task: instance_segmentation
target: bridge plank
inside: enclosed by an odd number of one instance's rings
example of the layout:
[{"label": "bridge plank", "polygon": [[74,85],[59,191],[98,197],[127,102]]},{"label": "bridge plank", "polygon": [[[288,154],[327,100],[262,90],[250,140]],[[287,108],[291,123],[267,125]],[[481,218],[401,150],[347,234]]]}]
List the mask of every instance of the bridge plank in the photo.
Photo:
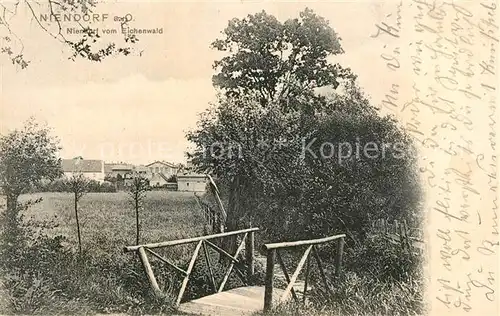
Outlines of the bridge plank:
[{"label": "bridge plank", "polygon": [[[214,294],[180,304],[179,311],[197,315],[229,315],[251,315],[254,313],[263,309],[263,305],[265,288],[262,286],[250,286],[248,287],[242,287]],[[284,291],[280,289],[276,289],[273,296],[276,300],[282,295]]]}]

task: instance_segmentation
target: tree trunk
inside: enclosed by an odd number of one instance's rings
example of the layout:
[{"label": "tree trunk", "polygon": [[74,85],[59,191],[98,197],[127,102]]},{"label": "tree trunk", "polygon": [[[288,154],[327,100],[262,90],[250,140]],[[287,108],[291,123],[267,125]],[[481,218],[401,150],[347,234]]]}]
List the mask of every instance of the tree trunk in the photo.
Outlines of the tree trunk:
[{"label": "tree trunk", "polygon": [[[242,214],[242,210],[241,208],[242,204],[241,195],[242,191],[240,178],[237,175],[234,180],[231,182],[229,190],[229,199],[227,215],[226,224],[226,232],[234,231],[239,229],[239,220]],[[237,247],[237,236],[224,237],[223,248],[231,254],[235,254]]]},{"label": "tree trunk", "polygon": [[139,210],[138,199],[136,196],[135,202],[136,220],[136,245],[139,245],[139,236],[140,232],[139,223]]},{"label": "tree trunk", "polygon": [[21,230],[19,220],[18,200],[19,194],[7,193],[7,207],[5,219],[4,239],[7,244],[15,244],[17,241]]},{"label": "tree trunk", "polygon": [[7,216],[7,222],[9,226],[12,222],[17,220],[18,210],[17,211],[18,202],[17,204],[18,195],[12,194],[7,194],[7,199],[6,204],[7,202],[7,208],[6,212]]},{"label": "tree trunk", "polygon": [[75,216],[76,220],[77,230],[78,243],[79,251],[79,255],[81,255],[82,251],[81,235],[80,230],[79,220],[78,213],[78,193],[75,192],[74,201]]}]

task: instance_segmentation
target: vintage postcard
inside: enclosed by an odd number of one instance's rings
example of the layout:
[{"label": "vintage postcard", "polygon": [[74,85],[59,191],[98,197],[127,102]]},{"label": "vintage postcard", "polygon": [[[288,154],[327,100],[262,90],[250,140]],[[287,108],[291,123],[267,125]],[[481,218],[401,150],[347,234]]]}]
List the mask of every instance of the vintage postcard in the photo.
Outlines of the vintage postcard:
[{"label": "vintage postcard", "polygon": [[494,0],[252,1],[0,0],[0,315],[321,315],[328,316],[421,315],[499,315],[499,269],[497,131],[499,8]]}]

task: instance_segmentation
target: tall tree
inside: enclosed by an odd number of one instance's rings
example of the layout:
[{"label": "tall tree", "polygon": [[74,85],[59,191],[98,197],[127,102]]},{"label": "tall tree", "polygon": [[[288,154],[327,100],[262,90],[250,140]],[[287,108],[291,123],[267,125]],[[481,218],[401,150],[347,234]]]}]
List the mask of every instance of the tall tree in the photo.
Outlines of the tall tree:
[{"label": "tall tree", "polygon": [[337,64],[329,64],[328,57],[343,53],[338,35],[324,18],[317,15],[310,9],[305,9],[298,18],[290,19],[282,23],[264,11],[246,17],[242,19],[232,19],[222,33],[224,38],[215,40],[211,46],[216,49],[229,54],[216,62],[213,67],[217,72],[213,77],[213,82],[215,86],[222,89],[230,96],[256,93],[264,104],[273,100],[286,100],[290,97],[300,95],[317,87],[332,85],[335,89],[339,84],[339,79],[355,77],[348,68],[344,68]]},{"label": "tall tree", "polygon": [[[343,53],[340,43],[340,39],[327,20],[319,16],[309,9],[305,9],[298,18],[285,20],[284,24],[264,11],[250,15],[242,19],[232,19],[222,33],[223,37],[214,41],[210,46],[228,55],[213,63],[216,73],[213,77],[213,85],[224,92],[219,101],[220,105],[216,114],[224,122],[202,121],[201,134],[189,134],[188,138],[202,146],[208,146],[212,149],[213,141],[222,141],[227,148],[229,139],[236,146],[251,146],[260,150],[264,142],[274,142],[270,137],[257,128],[250,120],[254,118],[263,125],[258,128],[269,128],[288,124],[284,120],[287,113],[293,117],[306,113],[313,113],[324,108],[326,104],[325,98],[315,93],[315,88],[319,87],[332,86],[335,90],[343,80],[354,80],[355,77],[349,69],[329,62],[328,58]],[[220,160],[206,159],[204,167],[226,168],[224,176],[229,184],[228,229],[234,229],[238,227],[246,208],[244,200],[250,198],[252,192],[258,192],[247,178],[254,172],[257,161],[247,157],[237,162],[228,161],[231,170]],[[274,122],[267,122],[262,116],[264,112]],[[283,130],[272,130],[277,132],[274,137],[282,137]],[[251,150],[245,152],[246,156],[251,152],[262,158],[260,154]],[[241,107],[245,111],[235,110],[235,105]]]},{"label": "tall tree", "polygon": [[40,126],[33,118],[24,123],[23,128],[14,130],[7,134],[0,136],[0,182],[3,192],[6,196],[7,200],[7,208],[6,212],[7,226],[6,234],[17,232],[19,216],[18,198],[21,194],[26,192],[32,187],[37,185],[44,179],[51,180],[55,179],[62,174],[60,159],[57,154],[60,148],[58,139],[50,135],[50,129],[45,126]]},{"label": "tall tree", "polygon": [[[223,32],[224,38],[215,41],[211,46],[228,54],[213,65],[217,72],[212,81],[221,91],[217,103],[201,116],[196,129],[186,135],[198,148],[191,156],[199,171],[212,173],[228,187],[227,230],[237,229],[249,222],[260,223],[281,238],[296,238],[301,234],[322,235],[345,230],[353,237],[362,237],[367,224],[376,217],[409,218],[418,211],[419,185],[415,171],[415,158],[409,138],[393,119],[380,116],[356,84],[355,76],[347,69],[329,63],[332,57],[343,52],[337,35],[323,18],[306,8],[297,19],[291,19],[281,23],[274,17],[264,12],[251,15],[244,19],[233,19]],[[338,147],[350,145],[354,148],[358,145],[363,149],[366,144],[375,145],[387,156],[374,158],[348,153]],[[325,159],[320,154],[325,148],[335,150],[331,159]],[[309,149],[317,155],[309,156],[308,144],[315,139]],[[397,147],[384,148],[388,144],[397,144]],[[291,221],[293,228],[284,224]]]}]

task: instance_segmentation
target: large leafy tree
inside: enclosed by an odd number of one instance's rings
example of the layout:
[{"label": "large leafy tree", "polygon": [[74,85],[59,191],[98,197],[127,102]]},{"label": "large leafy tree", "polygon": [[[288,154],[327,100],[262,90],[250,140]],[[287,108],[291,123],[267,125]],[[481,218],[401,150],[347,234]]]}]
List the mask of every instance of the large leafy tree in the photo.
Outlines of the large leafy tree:
[{"label": "large leafy tree", "polygon": [[325,19],[317,15],[309,8],[300,13],[299,18],[290,19],[282,23],[264,11],[246,17],[242,19],[232,19],[222,33],[223,37],[214,41],[211,47],[229,54],[214,63],[214,68],[217,72],[213,77],[213,82],[215,86],[224,90],[229,96],[244,95],[251,93],[256,93],[263,103],[273,100],[286,100],[293,96],[300,95],[316,87],[331,85],[335,88],[339,85],[339,78],[355,78],[350,70],[343,68],[338,64],[329,64],[328,57],[343,53],[338,36]]},{"label": "large leafy tree", "polygon": [[[103,15],[98,13],[98,0],[48,0],[44,1],[24,0],[14,0],[0,3],[0,54],[8,57],[14,65],[25,68],[29,65],[31,56],[25,56],[24,47],[25,38],[19,35],[18,24],[13,22],[21,12],[26,12],[27,16],[23,16],[25,24],[38,28],[47,34],[47,39],[60,43],[69,48],[71,53],[68,57],[71,59],[82,58],[92,61],[101,61],[111,55],[130,55],[133,51],[133,44],[139,40],[135,35],[125,33],[120,41],[107,41],[99,35],[92,23],[103,19]],[[80,36],[69,38],[66,33],[66,28],[73,28],[79,31]],[[117,21],[123,30],[130,21],[124,17]],[[78,16],[70,21],[63,17],[66,15]]]},{"label": "large leafy tree", "polygon": [[[269,229],[266,235],[274,239],[307,237],[341,231],[346,232],[354,239],[362,237],[371,219],[382,218],[412,219],[410,215],[416,211],[419,194],[414,155],[401,153],[411,153],[412,145],[408,137],[392,118],[380,116],[356,84],[355,76],[340,66],[328,64],[329,59],[342,52],[337,36],[324,19],[316,15],[310,10],[304,10],[298,19],[289,20],[282,24],[264,12],[249,16],[242,20],[232,20],[224,32],[226,39],[214,41],[214,47],[228,51],[229,55],[215,63],[214,85],[222,90],[217,103],[201,115],[197,128],[186,136],[197,146],[191,158],[199,170],[212,173],[226,186],[228,208],[227,229],[235,229],[252,222]],[[317,139],[309,148],[318,155],[327,141],[337,150],[342,143],[364,147],[368,143],[399,145],[385,149],[385,155],[377,158],[347,155],[349,159],[329,159],[303,154],[304,148],[313,139]]]},{"label": "large leafy tree", "polygon": [[[228,183],[229,200],[228,229],[236,228],[246,208],[244,199],[250,199],[251,192],[258,192],[248,180],[263,153],[275,147],[275,137],[282,137],[283,129],[278,126],[295,121],[286,116],[299,117],[304,113],[313,113],[324,108],[326,104],[325,99],[314,92],[317,87],[332,86],[335,90],[343,80],[355,80],[349,68],[345,69],[338,64],[331,64],[328,59],[344,52],[340,44],[340,38],[325,19],[306,8],[297,18],[289,19],[282,23],[264,11],[250,15],[242,19],[232,19],[222,33],[222,38],[215,40],[211,46],[227,55],[214,63],[215,74],[212,83],[223,92],[220,96],[220,106],[200,120],[200,128],[187,136],[205,153],[197,159],[200,167],[205,170],[215,168],[214,173]],[[213,157],[214,144],[222,143],[222,150],[240,150],[242,145],[259,151],[245,151],[245,155],[251,155],[256,159],[241,159],[236,162],[231,156],[229,160],[206,158]],[[297,128],[289,128],[289,133],[297,133]],[[272,126],[277,127],[275,135],[271,135]],[[298,136],[290,134],[288,138]],[[228,152],[221,154],[227,156]]]},{"label": "large leafy tree", "polygon": [[[351,87],[343,94],[332,93],[325,98],[326,105],[323,111],[315,114],[305,114],[300,110],[284,112],[279,104],[271,103],[263,106],[253,97],[222,99],[200,118],[198,128],[187,136],[199,149],[192,154],[192,162],[202,170],[216,175],[228,189],[228,229],[237,229],[251,222],[270,229],[265,234],[274,239],[320,236],[341,231],[356,239],[363,236],[371,220],[379,218],[417,220],[417,204],[420,193],[411,141],[394,119],[380,116],[356,88]],[[378,157],[364,156],[363,150],[369,142],[378,146]],[[348,143],[353,151],[352,155],[344,152],[345,159],[339,159],[338,149]],[[336,148],[333,157],[328,157],[330,147]],[[355,151],[357,145],[362,153],[356,156]]]},{"label": "large leafy tree", "polygon": [[58,177],[62,174],[60,159],[57,154],[60,148],[57,139],[51,135],[48,127],[39,125],[34,119],[29,119],[21,129],[17,129],[5,135],[0,135],[0,181],[3,193],[7,196],[7,209],[6,216],[8,229],[17,230],[19,216],[18,197],[33,187],[39,184],[43,180],[52,180]]}]

